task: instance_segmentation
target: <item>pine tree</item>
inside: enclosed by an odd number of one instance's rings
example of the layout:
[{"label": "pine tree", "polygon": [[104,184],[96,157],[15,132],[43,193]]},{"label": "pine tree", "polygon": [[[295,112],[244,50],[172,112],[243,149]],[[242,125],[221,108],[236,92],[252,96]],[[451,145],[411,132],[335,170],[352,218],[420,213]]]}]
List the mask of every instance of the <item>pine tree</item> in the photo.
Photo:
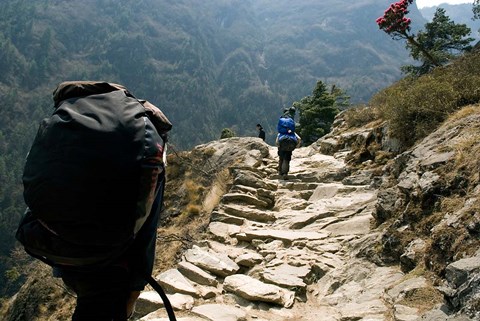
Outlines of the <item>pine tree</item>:
[{"label": "pine tree", "polygon": [[339,113],[339,107],[348,105],[348,98],[341,89],[333,85],[329,91],[326,84],[321,81],[318,81],[313,91],[311,96],[304,97],[300,102],[293,103],[294,105],[300,112],[299,125],[297,131],[301,137],[303,143],[307,146],[316,141],[330,131],[335,117]]}]

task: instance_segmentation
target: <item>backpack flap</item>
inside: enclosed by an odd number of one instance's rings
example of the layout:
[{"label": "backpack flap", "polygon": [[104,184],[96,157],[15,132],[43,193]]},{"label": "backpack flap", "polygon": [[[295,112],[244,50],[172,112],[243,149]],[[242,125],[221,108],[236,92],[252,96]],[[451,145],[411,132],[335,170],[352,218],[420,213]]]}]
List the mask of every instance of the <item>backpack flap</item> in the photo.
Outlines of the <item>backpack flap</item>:
[{"label": "backpack flap", "polygon": [[281,151],[292,151],[297,148],[298,140],[295,134],[282,134],[284,135],[279,135],[278,140],[278,149]]}]

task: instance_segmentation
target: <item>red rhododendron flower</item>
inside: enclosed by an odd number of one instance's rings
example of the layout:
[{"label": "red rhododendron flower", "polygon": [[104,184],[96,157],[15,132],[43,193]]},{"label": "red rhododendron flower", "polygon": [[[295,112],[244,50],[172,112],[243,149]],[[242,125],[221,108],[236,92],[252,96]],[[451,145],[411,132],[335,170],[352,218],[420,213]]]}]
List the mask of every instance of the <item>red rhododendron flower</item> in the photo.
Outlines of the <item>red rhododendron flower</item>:
[{"label": "red rhododendron flower", "polygon": [[386,33],[394,35],[405,35],[410,29],[411,19],[405,17],[408,13],[408,6],[413,3],[413,0],[402,0],[397,2],[390,5],[385,11],[383,16],[376,19],[376,23],[378,24],[380,29],[384,30]]}]

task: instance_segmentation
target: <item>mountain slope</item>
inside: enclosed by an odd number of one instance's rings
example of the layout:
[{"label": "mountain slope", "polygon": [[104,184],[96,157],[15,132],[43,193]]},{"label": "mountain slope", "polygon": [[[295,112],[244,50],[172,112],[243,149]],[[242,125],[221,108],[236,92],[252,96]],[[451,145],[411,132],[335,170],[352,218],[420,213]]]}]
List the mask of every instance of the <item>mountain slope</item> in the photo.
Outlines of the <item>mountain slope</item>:
[{"label": "mountain slope", "polygon": [[[0,272],[11,267],[12,260],[7,259],[14,244],[14,233],[18,221],[24,210],[21,182],[23,161],[35,134],[40,119],[50,113],[52,108],[51,94],[56,85],[65,80],[94,79],[118,82],[128,87],[136,96],[147,99],[162,108],[174,125],[170,142],[175,150],[188,149],[219,137],[223,128],[230,127],[239,135],[255,136],[255,123],[262,123],[267,133],[267,142],[273,144],[276,120],[282,107],[310,94],[318,79],[334,83],[347,90],[353,101],[366,101],[376,90],[389,84],[400,76],[399,66],[407,62],[408,56],[403,43],[393,41],[377,29],[375,18],[382,14],[385,5],[373,0],[352,1],[252,1],[225,0],[203,1],[186,0],[178,1],[156,0],[131,1],[105,0],[65,1],[51,0],[5,0],[0,3],[0,236]],[[417,10],[412,10],[412,16],[421,19]],[[1,284],[8,284],[3,278]]]},{"label": "mountain slope", "polygon": [[[170,157],[173,189],[167,191],[167,223],[160,230],[155,276],[168,292],[179,317],[205,317],[209,320],[301,320],[305,321],[378,320],[475,320],[478,315],[479,272],[480,268],[478,205],[479,201],[477,161],[463,158],[478,151],[479,105],[463,108],[438,129],[411,149],[391,160],[384,166],[377,158],[351,166],[348,160],[365,148],[385,148],[389,143],[383,123],[373,122],[359,129],[345,126],[343,115],[338,116],[334,131],[316,144],[294,151],[289,179],[284,181],[277,173],[276,148],[268,146],[259,139],[235,138],[209,142],[177,157]],[[22,317],[31,320],[47,320],[55,310],[58,319],[66,319],[71,312],[59,309],[71,306],[69,300],[60,300],[62,294],[49,288],[33,274],[29,281],[12,303],[4,321],[12,321]],[[154,293],[147,290],[140,297],[136,316],[144,320],[165,320],[165,312]],[[51,309],[23,309],[24,305],[33,301]],[[320,153],[323,145],[333,145],[338,152],[328,155]],[[201,162],[210,158],[213,163]]]},{"label": "mountain slope", "polygon": [[[255,128],[248,127],[258,119],[265,123],[273,122],[281,107],[308,95],[318,79],[334,83],[347,90],[354,101],[366,101],[372,93],[399,78],[398,66],[407,62],[407,54],[401,43],[392,41],[378,30],[374,20],[385,9],[374,1],[361,1],[351,5],[349,1],[323,2],[302,0],[292,4],[286,1],[216,1],[205,3],[190,1],[174,2],[153,0],[134,3],[125,2],[121,5],[107,0],[92,0],[79,2],[39,1],[34,4],[19,0],[2,3],[4,20],[2,31],[10,63],[5,63],[0,80],[4,85],[3,94],[16,87],[20,90],[42,87],[48,94],[58,82],[67,79],[105,79],[121,82],[138,95],[149,99],[163,107],[181,134],[173,133],[178,146],[190,148],[201,142],[216,138],[223,126],[235,127],[240,134],[253,133]],[[192,123],[203,124],[195,134],[188,128]],[[416,11],[412,9],[415,19],[421,19]],[[6,26],[13,23],[15,28]]]}]

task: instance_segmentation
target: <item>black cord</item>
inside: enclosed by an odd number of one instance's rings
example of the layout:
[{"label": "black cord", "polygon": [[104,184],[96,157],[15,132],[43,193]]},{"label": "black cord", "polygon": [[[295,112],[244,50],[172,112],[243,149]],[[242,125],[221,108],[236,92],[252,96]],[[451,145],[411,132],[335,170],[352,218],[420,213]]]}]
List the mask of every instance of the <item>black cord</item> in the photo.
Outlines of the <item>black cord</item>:
[{"label": "black cord", "polygon": [[176,321],[176,317],[175,317],[173,308],[169,300],[164,291],[158,282],[150,275],[148,275],[147,277],[146,275],[146,280],[160,296],[161,297],[168,315],[170,321]]}]

